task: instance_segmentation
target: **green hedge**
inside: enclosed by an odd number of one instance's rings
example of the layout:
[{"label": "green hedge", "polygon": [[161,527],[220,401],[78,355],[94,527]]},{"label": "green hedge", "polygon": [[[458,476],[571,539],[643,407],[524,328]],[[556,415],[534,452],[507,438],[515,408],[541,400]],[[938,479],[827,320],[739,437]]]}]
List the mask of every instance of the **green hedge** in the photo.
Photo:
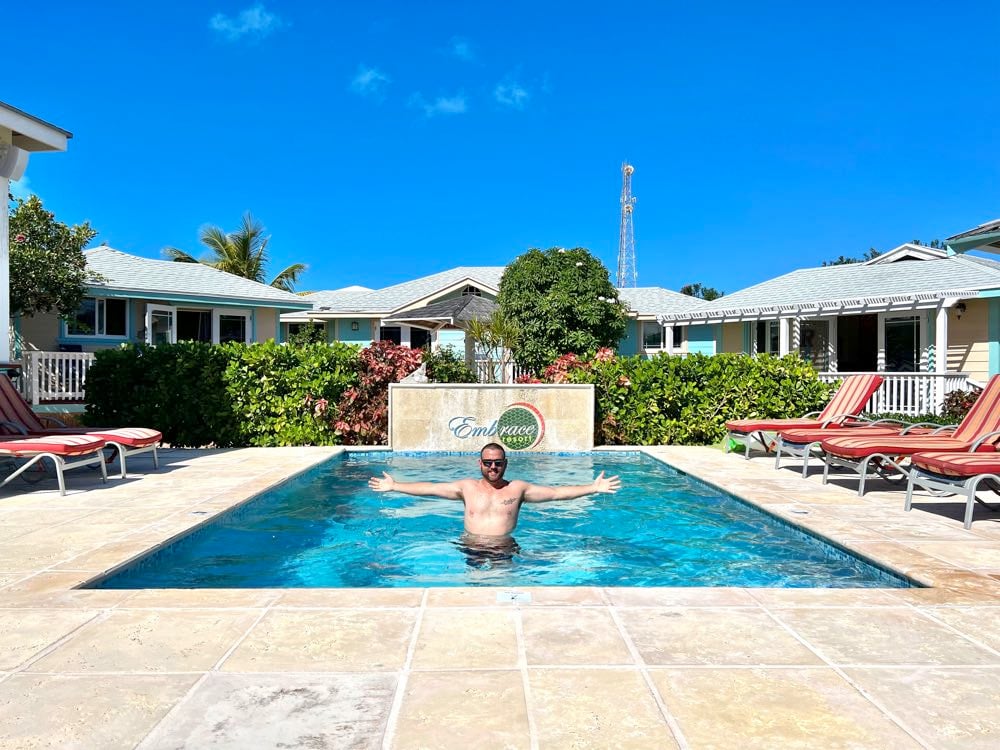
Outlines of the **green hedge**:
[{"label": "green hedge", "polygon": [[162,431],[167,442],[180,446],[219,446],[333,444],[337,442],[329,412],[336,406],[343,391],[355,382],[357,367],[357,348],[341,344],[278,345],[273,343],[212,345],[196,342],[152,346],[130,345],[98,352],[87,378],[85,423],[92,425],[111,426],[132,425],[153,427]]},{"label": "green hedge", "polygon": [[730,419],[794,417],[823,408],[835,388],[820,381],[811,365],[794,355],[781,358],[764,355],[753,357],[741,354],[697,355],[681,357],[662,354],[649,359],[638,357],[618,357],[605,361],[594,361],[586,367],[569,372],[569,382],[596,384],[596,440],[598,444],[625,444],[638,445],[671,444],[701,445],[716,443],[725,436],[725,422]]}]

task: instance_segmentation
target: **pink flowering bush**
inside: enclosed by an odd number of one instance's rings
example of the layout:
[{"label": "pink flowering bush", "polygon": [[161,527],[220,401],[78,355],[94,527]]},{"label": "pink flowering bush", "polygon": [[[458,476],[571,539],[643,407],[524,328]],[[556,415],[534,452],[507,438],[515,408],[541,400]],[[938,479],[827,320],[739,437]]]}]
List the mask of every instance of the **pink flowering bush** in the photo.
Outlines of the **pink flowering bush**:
[{"label": "pink flowering bush", "polygon": [[358,383],[345,391],[338,405],[334,428],[342,443],[352,445],[364,444],[371,445],[387,443],[388,387],[391,382],[398,382],[418,368],[422,360],[422,350],[399,346],[387,341],[374,343],[359,353]]}]

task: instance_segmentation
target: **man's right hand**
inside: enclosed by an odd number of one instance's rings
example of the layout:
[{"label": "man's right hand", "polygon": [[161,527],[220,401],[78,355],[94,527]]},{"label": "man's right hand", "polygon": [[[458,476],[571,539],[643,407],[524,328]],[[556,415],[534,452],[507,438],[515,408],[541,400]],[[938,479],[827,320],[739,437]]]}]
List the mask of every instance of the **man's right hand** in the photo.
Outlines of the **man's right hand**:
[{"label": "man's right hand", "polygon": [[377,477],[371,477],[368,482],[369,488],[377,492],[382,492],[394,490],[395,485],[395,481],[387,472],[383,472],[383,476],[381,478]]}]

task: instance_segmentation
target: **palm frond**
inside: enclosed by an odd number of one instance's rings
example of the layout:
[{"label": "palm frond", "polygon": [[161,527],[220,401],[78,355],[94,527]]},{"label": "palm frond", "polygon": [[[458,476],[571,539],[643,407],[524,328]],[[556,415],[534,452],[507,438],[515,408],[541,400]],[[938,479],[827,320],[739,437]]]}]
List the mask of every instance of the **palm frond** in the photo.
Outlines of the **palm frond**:
[{"label": "palm frond", "polygon": [[297,282],[299,277],[307,268],[306,264],[296,263],[285,268],[270,282],[270,286],[289,292],[294,292],[294,286]]},{"label": "palm frond", "polygon": [[164,247],[161,252],[167,259],[177,262],[194,263],[198,263],[200,261],[181,249],[172,247]]}]

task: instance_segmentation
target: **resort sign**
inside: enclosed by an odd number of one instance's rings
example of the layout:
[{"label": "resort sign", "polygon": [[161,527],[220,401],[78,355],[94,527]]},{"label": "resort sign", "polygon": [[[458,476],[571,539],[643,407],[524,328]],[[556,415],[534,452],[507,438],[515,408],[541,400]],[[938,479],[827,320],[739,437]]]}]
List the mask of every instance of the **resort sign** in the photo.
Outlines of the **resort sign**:
[{"label": "resort sign", "polygon": [[545,422],[541,411],[531,404],[524,402],[516,402],[507,406],[499,417],[486,424],[478,423],[474,416],[457,416],[450,419],[447,427],[455,437],[461,440],[476,438],[492,438],[511,450],[529,450],[536,447],[541,442],[545,432]]}]

